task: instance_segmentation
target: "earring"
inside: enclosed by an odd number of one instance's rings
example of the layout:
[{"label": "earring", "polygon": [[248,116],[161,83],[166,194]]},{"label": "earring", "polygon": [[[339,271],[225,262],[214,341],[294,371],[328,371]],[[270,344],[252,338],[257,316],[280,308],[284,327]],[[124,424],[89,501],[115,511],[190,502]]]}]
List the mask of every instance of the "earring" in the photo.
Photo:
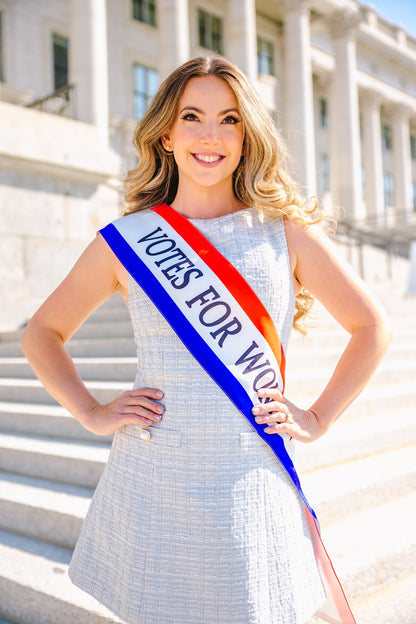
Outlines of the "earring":
[{"label": "earring", "polygon": [[167,146],[167,147],[162,146],[164,150],[167,154],[172,155],[173,150],[171,146]]}]

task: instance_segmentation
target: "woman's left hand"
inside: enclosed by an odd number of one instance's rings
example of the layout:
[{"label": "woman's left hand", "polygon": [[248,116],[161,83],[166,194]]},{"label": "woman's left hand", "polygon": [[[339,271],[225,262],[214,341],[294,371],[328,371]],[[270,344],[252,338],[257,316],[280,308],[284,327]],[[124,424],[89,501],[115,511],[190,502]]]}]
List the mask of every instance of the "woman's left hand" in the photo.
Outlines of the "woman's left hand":
[{"label": "woman's left hand", "polygon": [[265,388],[258,391],[259,399],[263,400],[267,398],[272,400],[266,403],[260,403],[254,406],[252,411],[257,424],[263,424],[266,426],[264,430],[267,434],[285,433],[297,440],[305,443],[314,441],[323,435],[327,430],[319,420],[318,416],[313,410],[299,408],[291,402],[276,389],[271,389]]}]

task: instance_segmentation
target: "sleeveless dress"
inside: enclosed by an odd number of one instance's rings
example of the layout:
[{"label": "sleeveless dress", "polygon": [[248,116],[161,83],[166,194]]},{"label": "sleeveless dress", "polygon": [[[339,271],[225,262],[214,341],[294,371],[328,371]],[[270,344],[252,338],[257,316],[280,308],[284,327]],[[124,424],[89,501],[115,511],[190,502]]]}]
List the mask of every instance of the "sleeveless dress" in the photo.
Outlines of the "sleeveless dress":
[{"label": "sleeveless dress", "polygon": [[[151,440],[140,439],[141,426],[129,425],[116,432],[108,462],[95,493],[71,562],[69,574],[72,581],[129,624],[304,624],[324,602],[325,596],[315,561],[309,533],[299,497],[291,481],[271,450],[189,353],[154,306],[133,279],[129,278],[129,308],[137,344],[138,370],[134,387],[154,387],[164,390],[165,413],[161,422],[149,428]],[[286,349],[293,321],[294,299],[284,224],[250,208],[217,218],[191,221],[242,274],[267,307]]]}]

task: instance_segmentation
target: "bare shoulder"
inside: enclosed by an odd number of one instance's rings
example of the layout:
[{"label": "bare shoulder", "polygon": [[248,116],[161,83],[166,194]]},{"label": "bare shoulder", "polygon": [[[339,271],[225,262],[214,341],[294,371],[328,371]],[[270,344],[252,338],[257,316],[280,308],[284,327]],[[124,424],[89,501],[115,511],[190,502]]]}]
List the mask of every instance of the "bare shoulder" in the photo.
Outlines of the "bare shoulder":
[{"label": "bare shoulder", "polygon": [[320,224],[302,224],[290,219],[285,219],[285,231],[288,244],[294,251],[301,253],[303,245],[315,244],[322,245],[326,245],[330,244],[330,241]]}]

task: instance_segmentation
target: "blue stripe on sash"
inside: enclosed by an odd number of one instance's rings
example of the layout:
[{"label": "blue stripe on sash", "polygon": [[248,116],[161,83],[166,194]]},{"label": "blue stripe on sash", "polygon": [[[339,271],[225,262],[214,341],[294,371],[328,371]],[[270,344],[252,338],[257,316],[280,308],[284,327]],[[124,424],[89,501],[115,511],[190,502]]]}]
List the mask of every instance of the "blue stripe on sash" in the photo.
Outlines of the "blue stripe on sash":
[{"label": "blue stripe on sash", "polygon": [[253,420],[252,411],[253,403],[244,389],[234,376],[204,341],[147,266],[134,251],[111,222],[100,233],[119,260],[147,295],[200,365],[229,398],[243,415],[247,418],[258,434],[269,446],[287,471],[308,509],[316,520],[316,514],[309,504],[302,490],[299,479],[291,459],[285,447],[283,439],[280,435],[264,433],[264,425],[259,425]]}]

